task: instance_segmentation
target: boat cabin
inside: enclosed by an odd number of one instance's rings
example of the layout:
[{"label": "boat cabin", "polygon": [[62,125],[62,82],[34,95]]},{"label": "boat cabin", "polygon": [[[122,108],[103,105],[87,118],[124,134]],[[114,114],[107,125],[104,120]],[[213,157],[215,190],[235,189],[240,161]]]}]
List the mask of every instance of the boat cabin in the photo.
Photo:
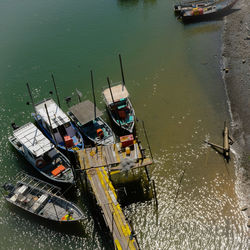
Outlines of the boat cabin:
[{"label": "boat cabin", "polygon": [[47,154],[49,158],[52,153],[53,155],[53,149],[55,149],[54,145],[49,141],[33,123],[28,123],[13,131],[13,135],[17,140],[18,145],[16,146],[22,147],[23,152],[29,159],[33,159],[35,161],[46,154]]},{"label": "boat cabin", "polygon": [[[103,93],[104,99],[108,108],[111,113],[112,111],[112,116],[116,118],[117,123],[122,125],[134,122],[134,118],[133,109],[129,99],[129,94],[125,86],[121,84],[119,84],[114,86],[110,89],[108,88],[103,91]],[[112,96],[111,94],[112,91]]]},{"label": "boat cabin", "polygon": [[32,123],[28,123],[13,131],[13,136],[9,138],[14,147],[22,154],[23,154],[28,161],[40,172],[45,174],[48,177],[55,178],[71,182],[73,180],[73,176],[72,172],[70,168],[70,163],[68,159],[58,151],[50,140],[46,138],[44,134]]},{"label": "boat cabin", "polygon": [[[103,91],[103,96],[104,94],[105,101],[108,106],[113,105],[118,105],[120,101],[123,102],[129,97],[129,94],[126,88],[123,84],[117,84],[119,85],[112,86],[111,89],[108,88]],[[112,96],[111,94],[112,91]]]},{"label": "boat cabin", "polygon": [[101,117],[103,113],[91,102],[91,101],[87,100],[70,107],[69,110],[68,114],[72,121],[77,125],[79,129],[82,133],[85,136],[92,142],[96,144],[101,144],[105,145],[107,144],[114,143],[115,138],[111,129],[103,120]]},{"label": "boat cabin", "polygon": [[[49,133],[55,141],[56,144],[62,145],[67,144],[65,145],[69,148],[73,147],[79,143],[78,136],[77,132],[76,131],[72,125],[69,118],[52,99],[48,99],[36,105],[35,104],[35,109],[41,126],[46,130],[47,134]],[[47,107],[47,111],[46,112],[45,103]],[[47,116],[47,112],[48,110],[48,114]]]},{"label": "boat cabin", "polygon": [[[97,108],[96,109],[94,105],[91,101],[87,100],[73,106],[70,108],[69,109],[69,115],[76,124],[81,127],[89,123],[95,123],[95,119],[98,117],[102,116],[103,113]],[[96,111],[96,118],[95,115],[95,109]]]}]

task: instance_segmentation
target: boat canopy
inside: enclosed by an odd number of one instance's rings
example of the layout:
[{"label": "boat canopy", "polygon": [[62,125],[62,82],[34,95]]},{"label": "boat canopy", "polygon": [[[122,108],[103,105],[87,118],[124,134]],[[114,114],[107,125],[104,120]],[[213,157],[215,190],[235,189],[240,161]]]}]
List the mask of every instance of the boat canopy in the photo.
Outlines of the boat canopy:
[{"label": "boat canopy", "polygon": [[45,105],[46,103],[48,112],[49,115],[52,128],[53,129],[58,127],[69,122],[70,122],[70,120],[67,116],[53,100],[54,99],[47,99],[35,105],[35,107],[37,114],[41,116],[42,119],[46,122],[49,127],[50,125],[44,104]]},{"label": "boat canopy", "polygon": [[[94,114],[94,105],[91,101],[87,100],[73,106],[70,108],[69,109],[70,111],[82,125],[83,125],[95,119]],[[96,107],[96,117],[100,117],[103,113],[98,109]]]},{"label": "boat canopy", "polygon": [[42,133],[33,123],[28,123],[13,131],[15,132],[13,132],[14,137],[18,139],[18,141],[28,149],[31,153],[37,157],[38,157],[49,151],[54,148],[54,146]]},{"label": "boat canopy", "polygon": [[[111,89],[114,101],[115,102],[119,101],[121,99],[128,98],[129,94],[126,88],[123,84],[121,84],[111,87]],[[105,98],[108,105],[112,104],[113,102],[109,87],[103,91],[104,98]]]}]

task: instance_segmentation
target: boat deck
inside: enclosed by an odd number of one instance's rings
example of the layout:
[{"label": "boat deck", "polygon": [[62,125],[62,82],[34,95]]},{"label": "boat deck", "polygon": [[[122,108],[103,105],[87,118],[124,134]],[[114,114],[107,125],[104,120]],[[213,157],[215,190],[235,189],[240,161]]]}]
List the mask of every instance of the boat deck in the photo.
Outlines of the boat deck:
[{"label": "boat deck", "polygon": [[[56,204],[50,203],[46,203],[46,204],[39,214],[43,216],[52,220],[58,221],[62,220],[61,219],[65,214],[65,209],[64,209]],[[71,216],[74,217],[74,214]]]}]

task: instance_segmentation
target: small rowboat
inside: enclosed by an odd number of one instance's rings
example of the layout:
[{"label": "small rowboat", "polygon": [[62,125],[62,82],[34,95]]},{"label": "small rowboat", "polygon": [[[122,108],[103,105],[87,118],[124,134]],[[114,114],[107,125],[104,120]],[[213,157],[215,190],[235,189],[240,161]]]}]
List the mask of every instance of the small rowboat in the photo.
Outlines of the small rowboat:
[{"label": "small rowboat", "polygon": [[188,9],[180,11],[179,18],[183,21],[181,22],[188,23],[193,22],[210,20],[222,17],[227,13],[238,0],[225,0],[217,3],[212,4],[208,6],[198,7]]},{"label": "small rowboat", "polygon": [[83,217],[83,213],[75,204],[71,202],[66,200],[58,195],[61,190],[57,187],[47,183],[25,174],[21,173],[18,177],[22,176],[16,182],[15,184],[9,183],[5,183],[3,187],[7,194],[6,193],[5,199],[10,203],[30,213],[46,219],[57,222],[73,222],[81,220]]},{"label": "small rowboat", "polygon": [[214,4],[215,2],[215,0],[205,0],[203,1],[196,1],[184,2],[179,4],[175,4],[174,7],[174,12],[176,16],[180,15],[180,13],[184,11],[191,10],[194,8],[198,8],[207,7],[210,5]]}]

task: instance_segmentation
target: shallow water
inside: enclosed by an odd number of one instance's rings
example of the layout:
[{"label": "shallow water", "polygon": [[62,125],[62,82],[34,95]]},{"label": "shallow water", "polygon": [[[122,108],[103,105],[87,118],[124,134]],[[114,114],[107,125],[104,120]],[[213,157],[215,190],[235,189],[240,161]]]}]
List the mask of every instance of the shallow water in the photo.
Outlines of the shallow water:
[{"label": "shallow water", "polygon": [[[136,202],[124,207],[124,212],[132,222],[142,249],[247,249],[247,233],[234,188],[234,171],[232,162],[227,165],[218,153],[202,144],[206,138],[219,144],[223,142],[221,134],[224,120],[229,119],[224,88],[219,69],[222,21],[203,23],[184,26],[176,20],[172,12],[173,1],[153,0],[124,1],[120,0],[114,1],[69,1],[61,0],[29,1],[6,0],[0,3],[1,36],[0,47],[1,60],[0,91],[1,146],[0,151],[1,171],[0,182],[3,183],[20,170],[30,167],[10,146],[7,139],[11,132],[10,123],[14,121],[19,125],[31,120],[32,107],[25,104],[29,100],[25,84],[29,81],[36,102],[49,96],[49,90],[53,90],[50,74],[54,72],[61,99],[70,95],[76,100],[75,89],[82,91],[84,98],[91,98],[90,69],[94,70],[96,93],[99,108],[104,109],[104,104],[101,99],[101,90],[106,84],[106,77],[110,76],[113,81],[121,81],[118,56],[118,52],[123,55],[126,83],[139,120],[144,120],[156,164],[150,168],[150,172],[156,183],[159,206],[157,213],[153,201]],[[96,228],[87,203],[79,201],[87,218],[77,227],[66,228],[43,222],[9,206],[2,198],[0,204],[0,230],[2,237],[0,247],[4,249],[33,249],[38,247],[44,249],[101,249],[106,247],[105,235]],[[142,125],[138,124],[139,135],[143,136]],[[145,147],[147,141],[142,140]],[[62,107],[66,110],[65,102]]]}]

